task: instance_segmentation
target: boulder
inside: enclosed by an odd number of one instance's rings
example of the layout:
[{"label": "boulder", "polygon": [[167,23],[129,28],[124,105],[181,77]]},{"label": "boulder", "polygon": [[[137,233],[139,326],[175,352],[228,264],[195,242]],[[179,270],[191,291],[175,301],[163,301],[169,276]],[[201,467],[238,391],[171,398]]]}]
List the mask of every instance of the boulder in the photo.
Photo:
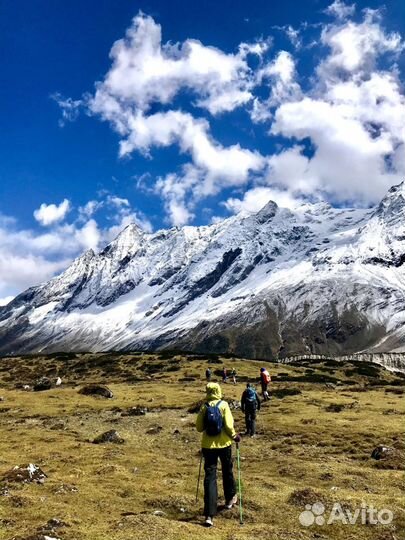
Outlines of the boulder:
[{"label": "boulder", "polygon": [[148,411],[148,409],[147,407],[135,406],[133,407],[131,407],[122,413],[122,416],[141,416],[145,415]]},{"label": "boulder", "polygon": [[94,444],[111,443],[117,444],[121,444],[124,443],[124,439],[120,437],[119,433],[115,430],[110,430],[96,437],[93,441]]},{"label": "boulder", "polygon": [[5,473],[3,480],[7,482],[30,483],[36,483],[43,484],[47,476],[42,470],[41,468],[34,464],[29,464],[27,465],[17,466],[10,470]]},{"label": "boulder", "polygon": [[106,398],[113,398],[113,393],[107,386],[100,384],[87,384],[79,390],[79,394],[85,395],[100,396]]},{"label": "boulder", "polygon": [[41,377],[34,385],[33,390],[36,391],[43,391],[51,389],[52,385],[51,380],[47,377]]},{"label": "boulder", "polygon": [[379,446],[375,447],[371,454],[371,458],[376,459],[374,460],[389,459],[393,457],[394,457],[398,454],[398,450],[394,448],[388,446],[382,445],[377,445]]},{"label": "boulder", "polygon": [[156,426],[149,428],[146,432],[146,434],[152,435],[157,434],[159,434],[162,430],[163,429],[162,426]]}]

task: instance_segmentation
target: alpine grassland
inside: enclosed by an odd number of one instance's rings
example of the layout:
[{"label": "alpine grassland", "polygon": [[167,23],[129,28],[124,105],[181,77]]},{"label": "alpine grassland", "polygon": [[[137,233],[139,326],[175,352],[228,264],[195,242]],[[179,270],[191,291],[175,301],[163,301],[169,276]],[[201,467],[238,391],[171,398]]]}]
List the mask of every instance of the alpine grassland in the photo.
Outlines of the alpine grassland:
[{"label": "alpine grassland", "polygon": [[[404,378],[375,365],[324,361],[290,365],[266,363],[272,377],[270,388],[271,400],[263,404],[257,420],[257,438],[243,437],[240,447],[244,524],[239,524],[239,509],[220,510],[211,530],[203,527],[203,484],[196,503],[196,489],[200,456],[200,437],[195,428],[196,409],[204,396],[206,367],[212,368],[214,380],[221,382],[224,398],[230,403],[238,432],[244,432],[244,418],[238,404],[247,381],[257,384],[261,362],[204,355],[128,353],[62,354],[5,357],[0,360],[0,540],[58,538],[65,540],[209,540],[253,540],[258,538],[280,540],[330,539],[337,540],[401,540],[405,534],[404,493]],[[357,521],[351,525],[344,516],[366,507],[392,511],[393,519],[387,524]],[[32,463],[47,475],[41,483],[15,481],[9,471]],[[319,502],[325,509],[323,522],[302,525],[300,515]],[[79,390],[90,383],[107,385],[114,398],[81,394]],[[53,382],[60,376],[62,384],[43,391],[33,391],[33,384],[42,377],[47,377]],[[116,430],[123,441],[94,444],[94,438],[110,430]],[[237,384],[222,384],[220,373],[223,366],[238,371]],[[371,453],[379,445],[388,446],[392,451],[387,458],[373,459]],[[335,504],[341,507],[340,517],[328,525],[327,520]]]}]

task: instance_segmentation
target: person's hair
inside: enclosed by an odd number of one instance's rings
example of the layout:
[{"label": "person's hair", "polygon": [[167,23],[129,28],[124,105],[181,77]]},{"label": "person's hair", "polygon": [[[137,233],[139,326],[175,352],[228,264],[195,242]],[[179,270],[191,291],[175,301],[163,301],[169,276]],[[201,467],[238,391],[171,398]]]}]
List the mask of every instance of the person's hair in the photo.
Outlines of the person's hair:
[{"label": "person's hair", "polygon": [[247,385],[247,388],[250,388],[251,384],[249,383],[247,383],[246,387]]}]

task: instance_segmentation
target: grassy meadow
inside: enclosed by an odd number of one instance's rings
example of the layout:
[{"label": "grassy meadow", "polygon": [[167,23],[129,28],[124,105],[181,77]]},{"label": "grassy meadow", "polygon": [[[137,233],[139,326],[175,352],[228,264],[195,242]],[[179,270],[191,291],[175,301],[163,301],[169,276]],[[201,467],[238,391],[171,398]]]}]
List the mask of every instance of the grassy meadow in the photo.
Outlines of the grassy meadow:
[{"label": "grassy meadow", "polygon": [[[0,474],[0,540],[41,540],[46,536],[68,540],[187,539],[253,540],[258,538],[280,540],[332,539],[341,540],[402,540],[405,536],[405,517],[403,500],[404,440],[405,423],[404,378],[372,365],[353,362],[342,365],[332,361],[298,365],[267,364],[273,379],[271,386],[272,399],[263,405],[258,417],[256,439],[242,438],[241,449],[245,523],[240,526],[237,508],[219,513],[211,530],[202,526],[202,488],[197,504],[195,498],[199,459],[200,437],[194,426],[196,414],[188,411],[204,394],[206,367],[210,366],[217,381],[223,365],[238,371],[238,383],[222,385],[227,401],[238,401],[247,381],[257,382],[261,362],[231,358],[168,354],[61,354],[0,359]],[[363,503],[389,509],[395,514],[392,524],[321,525],[303,526],[298,519],[305,505],[321,501],[328,512],[337,501],[346,509],[353,511]],[[4,477],[12,467],[30,463],[38,465],[48,476],[43,484],[6,482]],[[77,390],[89,382],[106,384],[114,393],[114,399],[81,395]],[[39,392],[25,391],[20,385],[32,385],[41,376],[62,377],[62,386]],[[92,444],[96,436],[110,429],[116,429],[125,442],[121,444]],[[371,460],[371,452],[380,443],[397,449],[394,457],[386,460]],[[244,432],[244,420],[240,409],[233,410],[237,429]],[[148,407],[144,416],[130,416],[127,411],[134,406]]]}]

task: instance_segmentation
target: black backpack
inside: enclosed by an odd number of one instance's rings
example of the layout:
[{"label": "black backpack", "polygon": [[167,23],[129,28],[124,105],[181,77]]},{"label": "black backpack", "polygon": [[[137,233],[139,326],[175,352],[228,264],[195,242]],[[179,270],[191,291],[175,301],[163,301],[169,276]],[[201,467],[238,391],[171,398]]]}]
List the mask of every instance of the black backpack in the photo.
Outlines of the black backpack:
[{"label": "black backpack", "polygon": [[215,436],[220,434],[223,428],[223,419],[221,411],[219,407],[221,400],[211,407],[208,402],[206,404],[206,408],[204,420],[204,428],[207,435],[211,436]]},{"label": "black backpack", "polygon": [[250,387],[246,389],[245,394],[245,401],[246,409],[250,411],[257,408],[258,407],[257,400],[257,394],[255,389],[251,387]]}]

